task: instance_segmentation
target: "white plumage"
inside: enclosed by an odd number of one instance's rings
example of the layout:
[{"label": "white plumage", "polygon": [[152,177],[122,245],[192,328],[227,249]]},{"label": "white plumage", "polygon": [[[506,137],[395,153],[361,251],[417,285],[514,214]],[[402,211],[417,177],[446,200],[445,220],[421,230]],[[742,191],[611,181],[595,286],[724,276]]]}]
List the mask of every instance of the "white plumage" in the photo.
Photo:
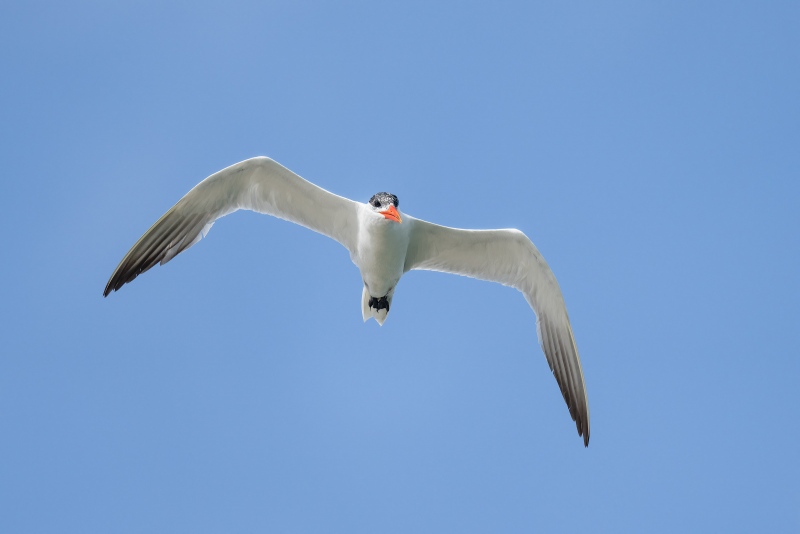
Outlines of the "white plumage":
[{"label": "white plumage", "polygon": [[143,235],[124,257],[110,278],[104,292],[104,297],[159,263],[163,264],[204,237],[217,219],[240,209],[252,210],[294,222],[334,239],[347,248],[363,279],[362,312],[365,321],[373,316],[381,325],[387,317],[397,283],[405,272],[414,269],[441,271],[499,283],[519,289],[537,315],[537,332],[541,346],[585,445],[589,442],[589,409],[580,359],[561,292],[553,273],[533,243],[520,230],[463,230],[436,225],[398,212],[398,198],[388,193],[378,193],[367,203],[359,203],[333,194],[305,180],[269,158],[257,157],[235,164],[208,177],[190,191]]}]

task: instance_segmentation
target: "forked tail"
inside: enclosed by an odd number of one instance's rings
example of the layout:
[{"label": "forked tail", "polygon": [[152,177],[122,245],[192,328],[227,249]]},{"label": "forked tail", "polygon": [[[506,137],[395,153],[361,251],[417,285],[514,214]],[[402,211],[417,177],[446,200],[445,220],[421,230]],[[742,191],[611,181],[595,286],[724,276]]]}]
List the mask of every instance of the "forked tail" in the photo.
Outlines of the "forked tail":
[{"label": "forked tail", "polygon": [[381,327],[387,318],[392,298],[391,295],[378,298],[372,297],[365,286],[362,292],[362,317],[365,322],[370,318],[374,318]]}]

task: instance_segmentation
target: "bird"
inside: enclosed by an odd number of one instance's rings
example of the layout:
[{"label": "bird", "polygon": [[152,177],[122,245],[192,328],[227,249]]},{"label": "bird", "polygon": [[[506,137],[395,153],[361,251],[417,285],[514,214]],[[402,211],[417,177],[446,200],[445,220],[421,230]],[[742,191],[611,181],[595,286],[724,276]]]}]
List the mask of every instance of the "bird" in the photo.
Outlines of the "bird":
[{"label": "bird", "polygon": [[217,219],[241,209],[270,215],[298,224],[335,240],[347,249],[363,280],[361,305],[364,322],[373,318],[382,326],[390,311],[398,282],[405,273],[412,270],[440,271],[499,283],[519,290],[535,313],[538,340],[585,446],[589,443],[590,427],[588,398],[579,354],[561,290],[552,271],[534,244],[522,231],[514,229],[471,230],[446,227],[415,218],[399,210],[399,198],[384,191],[373,195],[367,203],[357,202],[331,193],[315,185],[268,157],[254,157],[232,165],[202,180],[161,217],[127,252],[109,279],[103,293],[104,298],[159,263],[163,265],[205,237]]}]

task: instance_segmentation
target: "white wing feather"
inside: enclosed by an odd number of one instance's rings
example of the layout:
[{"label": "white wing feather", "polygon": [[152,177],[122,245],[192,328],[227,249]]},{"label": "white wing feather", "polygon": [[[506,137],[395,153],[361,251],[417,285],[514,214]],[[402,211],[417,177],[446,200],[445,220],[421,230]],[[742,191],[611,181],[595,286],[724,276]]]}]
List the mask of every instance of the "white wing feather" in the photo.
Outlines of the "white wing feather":
[{"label": "white wing feather", "polygon": [[588,402],[580,359],[561,291],[553,273],[536,247],[521,231],[513,229],[493,230],[467,230],[444,227],[404,215],[404,223],[411,224],[409,249],[406,257],[405,271],[416,269],[446,272],[500,283],[520,290],[537,315],[537,332],[540,344],[566,402],[579,434],[584,437],[584,444],[588,445],[590,431]]},{"label": "white wing feather", "polygon": [[257,157],[235,164],[208,177],[191,190],[147,231],[124,257],[110,278],[104,292],[104,296],[118,289],[158,263],[164,264],[203,238],[217,219],[240,209],[251,210],[281,218],[301,225],[336,240],[352,252],[357,242],[358,214],[361,204],[333,194],[307,181],[269,158]]}]

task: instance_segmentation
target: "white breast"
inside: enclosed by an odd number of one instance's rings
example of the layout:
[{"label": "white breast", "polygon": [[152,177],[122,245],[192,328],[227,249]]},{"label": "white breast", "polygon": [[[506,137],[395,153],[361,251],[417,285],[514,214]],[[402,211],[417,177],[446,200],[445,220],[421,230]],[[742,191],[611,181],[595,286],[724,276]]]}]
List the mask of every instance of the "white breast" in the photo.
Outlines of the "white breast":
[{"label": "white breast", "polygon": [[369,210],[363,210],[359,215],[359,233],[356,251],[351,257],[353,262],[359,269],[370,295],[374,297],[383,297],[392,291],[403,274],[410,233],[407,223],[397,223],[386,219],[382,216]]}]

